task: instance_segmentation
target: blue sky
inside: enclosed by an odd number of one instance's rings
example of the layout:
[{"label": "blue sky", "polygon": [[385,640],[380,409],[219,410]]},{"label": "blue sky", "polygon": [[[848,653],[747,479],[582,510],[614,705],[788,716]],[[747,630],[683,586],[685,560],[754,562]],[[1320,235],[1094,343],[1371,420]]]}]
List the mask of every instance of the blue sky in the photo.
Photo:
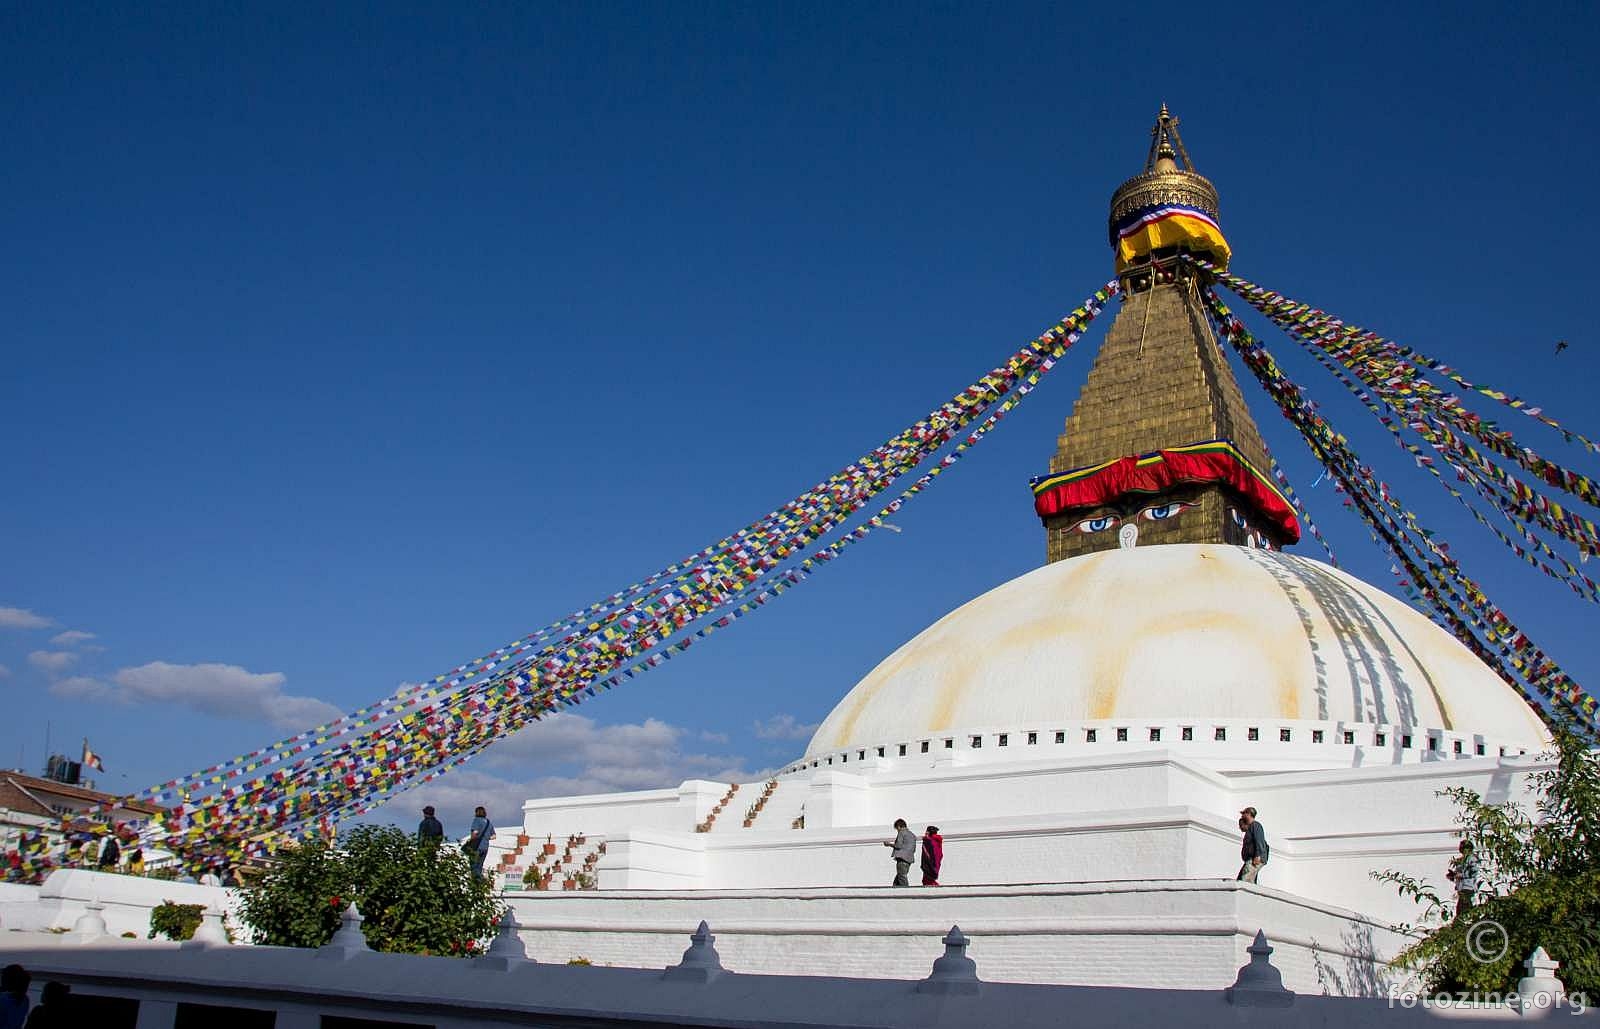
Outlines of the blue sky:
[{"label": "blue sky", "polygon": [[[1111,273],[1104,221],[1111,189],[1139,168],[1156,105],[1172,104],[1198,167],[1218,184],[1236,271],[1417,346],[1591,431],[1597,354],[1586,252],[1599,229],[1583,185],[1594,172],[1597,15],[1589,5],[1545,5],[1536,20],[1491,6],[1346,6],[1308,15],[1174,6],[712,5],[432,8],[63,10],[40,3],[0,14],[5,189],[0,194],[0,609],[0,765],[40,764],[47,720],[57,745],[87,736],[108,762],[107,786],[134,789],[262,744],[326,710],[355,706],[516,637],[744,524],[892,433],[1052,322]],[[1092,356],[1096,333],[988,441],[899,522],[736,631],[477,762],[434,795],[454,813],[474,797],[665,784],[768,768],[800,752],[810,726],[881,657],[951,607],[1042,562],[1043,539],[1028,498]],[[1595,678],[1590,607],[1508,558],[1281,340],[1275,349],[1516,619],[1582,680]],[[1386,564],[1324,486],[1306,495],[1348,569],[1387,586]],[[1270,443],[1303,490],[1315,476],[1303,447],[1246,383]],[[1516,421],[1528,441],[1594,471],[1532,422]]]}]

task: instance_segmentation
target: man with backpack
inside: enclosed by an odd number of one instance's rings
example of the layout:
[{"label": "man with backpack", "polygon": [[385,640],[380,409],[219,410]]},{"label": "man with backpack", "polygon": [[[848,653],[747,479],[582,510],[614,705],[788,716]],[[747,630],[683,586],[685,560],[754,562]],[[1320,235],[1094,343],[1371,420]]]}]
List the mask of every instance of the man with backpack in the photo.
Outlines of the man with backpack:
[{"label": "man with backpack", "polygon": [[469,836],[463,847],[471,864],[474,876],[481,878],[483,874],[483,865],[489,849],[494,829],[484,807],[479,806],[475,808],[475,816],[472,822]]}]

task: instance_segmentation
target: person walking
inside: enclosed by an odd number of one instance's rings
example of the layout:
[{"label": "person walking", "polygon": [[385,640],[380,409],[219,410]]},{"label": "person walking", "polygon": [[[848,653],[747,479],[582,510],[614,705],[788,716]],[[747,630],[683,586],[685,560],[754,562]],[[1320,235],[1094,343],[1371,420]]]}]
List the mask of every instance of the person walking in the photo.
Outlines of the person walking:
[{"label": "person walking", "polygon": [[481,878],[483,874],[483,865],[488,852],[494,828],[483,806],[477,806],[475,810],[469,836],[464,848],[471,863],[473,873],[475,877]]},{"label": "person walking", "polygon": [[438,845],[443,840],[444,832],[442,824],[435,816],[435,807],[426,805],[422,810],[423,817],[419,824],[417,836],[420,843]]},{"label": "person walking", "polygon": [[27,1018],[30,1004],[28,992],[32,977],[21,964],[9,964],[0,970],[0,1029],[23,1029]]},{"label": "person walking", "polygon": [[897,819],[894,824],[896,835],[893,841],[884,841],[884,846],[892,848],[891,854],[896,866],[896,876],[892,885],[898,887],[910,886],[908,876],[911,865],[916,858],[917,842],[916,836],[910,832],[904,819]]},{"label": "person walking", "polygon": [[943,840],[937,827],[930,825],[926,829],[922,842],[921,860],[922,886],[939,886],[938,878],[942,864]]},{"label": "person walking", "polygon": [[1455,884],[1456,896],[1455,917],[1459,918],[1473,907],[1479,887],[1479,868],[1474,853],[1474,846],[1470,840],[1462,840],[1458,848],[1458,855],[1452,860],[1446,877]]},{"label": "person walking", "polygon": [[1261,869],[1267,863],[1270,852],[1263,827],[1256,817],[1257,813],[1255,807],[1247,807],[1241,810],[1238,824],[1243,833],[1241,852],[1242,864],[1236,877],[1238,881],[1257,883]]}]

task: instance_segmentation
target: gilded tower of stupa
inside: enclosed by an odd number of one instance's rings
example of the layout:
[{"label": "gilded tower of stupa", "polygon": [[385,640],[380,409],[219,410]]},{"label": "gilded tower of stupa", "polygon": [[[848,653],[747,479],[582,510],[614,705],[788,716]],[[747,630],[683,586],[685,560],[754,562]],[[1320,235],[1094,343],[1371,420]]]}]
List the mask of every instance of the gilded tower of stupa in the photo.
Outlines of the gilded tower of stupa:
[{"label": "gilded tower of stupa", "polygon": [[1273,484],[1266,447],[1208,322],[1198,292],[1201,272],[1182,260],[1189,253],[1225,267],[1231,254],[1218,223],[1218,193],[1210,181],[1195,171],[1178,130],[1178,119],[1161,106],[1143,172],[1124,182],[1112,196],[1109,230],[1124,302],[1100,349],[1057,443],[1048,474],[1034,479],[1035,505],[1047,532],[1047,560],[1053,562],[1104,549],[1171,543],[1213,543],[1278,548],[1299,538],[1293,511]]}]

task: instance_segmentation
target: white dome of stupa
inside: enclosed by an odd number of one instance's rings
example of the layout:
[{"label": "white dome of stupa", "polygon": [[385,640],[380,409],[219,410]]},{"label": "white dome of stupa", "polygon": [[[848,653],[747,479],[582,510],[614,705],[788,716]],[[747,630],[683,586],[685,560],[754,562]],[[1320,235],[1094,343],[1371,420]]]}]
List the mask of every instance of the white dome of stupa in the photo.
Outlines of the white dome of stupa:
[{"label": "white dome of stupa", "polygon": [[1325,563],[1281,553],[1219,544],[1186,544],[1103,551],[1047,565],[1014,579],[957,608],[895,651],[851,690],[816,730],[806,757],[993,726],[1048,730],[1061,725],[1126,720],[1137,725],[1178,719],[1379,725],[1428,728],[1536,749],[1549,737],[1539,718],[1521,698],[1454,638],[1399,600]]}]

